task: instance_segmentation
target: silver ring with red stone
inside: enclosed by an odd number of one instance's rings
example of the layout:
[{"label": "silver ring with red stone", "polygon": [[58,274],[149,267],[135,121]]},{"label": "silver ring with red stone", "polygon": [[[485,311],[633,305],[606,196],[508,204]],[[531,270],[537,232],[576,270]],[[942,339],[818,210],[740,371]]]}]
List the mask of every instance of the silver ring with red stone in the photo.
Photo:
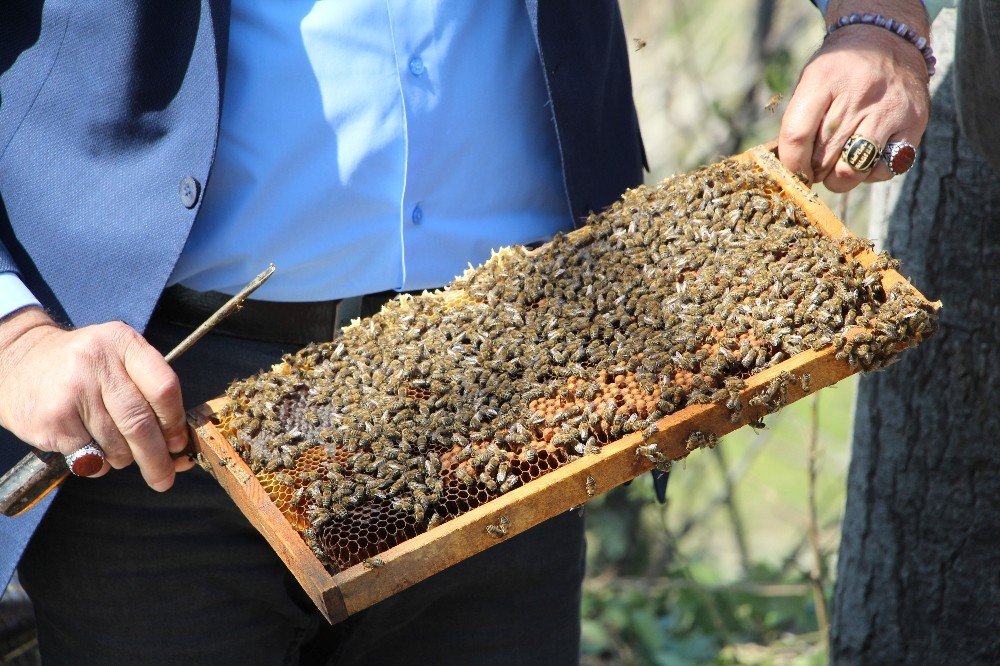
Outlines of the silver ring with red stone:
[{"label": "silver ring with red stone", "polygon": [[103,468],[106,458],[104,453],[100,446],[93,440],[92,440],[80,449],[71,454],[65,456],[65,460],[69,469],[75,476],[88,477],[98,473]]},{"label": "silver ring with red stone", "polygon": [[901,175],[910,169],[915,161],[916,153],[916,147],[908,142],[904,141],[889,142],[885,147],[881,156],[893,176]]}]

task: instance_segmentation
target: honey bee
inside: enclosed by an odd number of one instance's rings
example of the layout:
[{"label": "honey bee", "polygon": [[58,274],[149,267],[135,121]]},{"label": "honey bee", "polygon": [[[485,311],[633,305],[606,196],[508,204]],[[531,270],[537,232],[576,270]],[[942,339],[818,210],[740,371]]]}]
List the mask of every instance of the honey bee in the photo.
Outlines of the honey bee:
[{"label": "honey bee", "polygon": [[588,497],[594,497],[596,494],[596,481],[593,476],[586,476],[586,491]]},{"label": "honey bee", "polygon": [[645,457],[653,463],[656,464],[663,462],[667,460],[664,454],[660,452],[656,444],[651,444],[647,445],[641,445],[635,448],[635,455]]},{"label": "honey bee", "polygon": [[321,550],[321,545],[315,529],[310,527],[303,531],[302,535],[304,540],[309,547],[315,551]]},{"label": "honey bee", "polygon": [[641,50],[647,46],[647,42],[641,38],[633,38],[634,50],[636,52]]},{"label": "honey bee", "polygon": [[714,433],[706,433],[699,431],[692,431],[685,441],[685,446],[688,451],[693,451],[699,448],[713,448],[716,446],[718,439]]},{"label": "honey bee", "polygon": [[509,475],[500,487],[500,492],[504,493],[514,488],[520,481],[520,477],[516,475]]},{"label": "honey bee", "polygon": [[371,570],[377,569],[385,566],[385,562],[382,558],[375,556],[377,557],[366,558],[362,563],[365,568]]},{"label": "honey bee", "polygon": [[309,515],[310,524],[314,527],[320,527],[331,519],[331,513],[324,509],[318,508],[314,508]]},{"label": "honey bee", "polygon": [[510,519],[505,515],[501,516],[496,524],[487,525],[486,530],[487,534],[499,539],[505,537],[508,533],[510,525]]},{"label": "honey bee", "polygon": [[779,93],[775,93],[768,101],[764,108],[767,112],[773,113],[784,97]]},{"label": "honey bee", "polygon": [[811,375],[808,373],[803,373],[800,378],[800,383],[802,391],[807,393],[810,391],[811,383]]}]

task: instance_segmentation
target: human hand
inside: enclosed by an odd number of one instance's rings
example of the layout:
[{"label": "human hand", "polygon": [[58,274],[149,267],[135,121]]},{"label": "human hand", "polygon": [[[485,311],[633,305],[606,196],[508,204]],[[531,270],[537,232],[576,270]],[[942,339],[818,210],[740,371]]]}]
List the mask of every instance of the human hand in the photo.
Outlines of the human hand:
[{"label": "human hand", "polygon": [[170,453],[180,453],[187,445],[188,436],[178,379],[161,355],[133,329],[122,323],[108,323],[70,331],[62,330],[39,308],[27,308],[0,321],[0,425],[41,450],[71,454],[93,439],[99,443],[108,458],[98,476],[113,468],[123,468],[135,461],[148,485],[161,492],[172,486],[176,471],[188,470],[193,464],[184,457],[172,461]]},{"label": "human hand", "polygon": [[[782,119],[778,148],[779,157],[789,170],[803,173],[810,182],[822,182],[833,192],[846,192],[861,183],[887,180],[893,176],[881,159],[869,173],[857,172],[839,158],[845,143],[853,134],[859,134],[883,147],[890,141],[905,141],[918,146],[928,121],[930,105],[927,68],[922,56],[914,45],[885,29],[867,25],[848,25],[831,34],[805,67]],[[880,4],[879,11],[888,12],[882,5],[891,6],[894,13],[886,13],[915,27],[920,34],[928,35],[925,16],[915,0],[899,0]],[[827,16],[834,18],[854,10],[850,2],[832,2]]]}]

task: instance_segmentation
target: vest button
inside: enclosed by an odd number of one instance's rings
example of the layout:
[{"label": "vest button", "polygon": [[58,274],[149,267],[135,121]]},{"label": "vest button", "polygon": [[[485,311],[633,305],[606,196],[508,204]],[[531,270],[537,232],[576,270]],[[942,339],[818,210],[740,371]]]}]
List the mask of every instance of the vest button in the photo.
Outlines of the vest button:
[{"label": "vest button", "polygon": [[179,196],[182,204],[189,209],[193,208],[197,203],[199,199],[201,186],[199,182],[192,176],[186,176],[180,181],[179,192]]}]

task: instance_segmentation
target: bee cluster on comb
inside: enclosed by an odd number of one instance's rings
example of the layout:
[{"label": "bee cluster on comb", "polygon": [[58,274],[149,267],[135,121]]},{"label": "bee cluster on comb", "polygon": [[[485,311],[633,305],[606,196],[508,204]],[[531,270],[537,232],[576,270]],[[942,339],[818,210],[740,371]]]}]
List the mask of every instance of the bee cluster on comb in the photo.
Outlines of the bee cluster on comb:
[{"label": "bee cluster on comb", "polygon": [[[866,249],[863,242],[845,239],[844,248],[812,226],[803,212],[758,165],[730,159],[666,180],[657,187],[637,187],[582,228],[534,250],[505,248],[440,291],[396,298],[373,317],[351,324],[336,341],[308,346],[269,371],[235,383],[227,390],[228,404],[216,416],[216,424],[257,477],[270,497],[324,565],[336,571],[372,559],[391,547],[633,432],[654,433],[657,420],[695,403],[724,403],[734,424],[744,421],[740,392],[747,378],[800,352],[834,345],[838,358],[864,370],[885,366],[903,349],[936,330],[934,310],[904,283],[885,288],[880,272],[895,263],[883,254],[866,268],[851,256]],[[755,401],[768,412],[782,407],[788,381],[809,381],[781,374]],[[713,433],[692,433],[687,448],[716,445]],[[670,464],[651,446],[636,450],[662,468]]]}]

